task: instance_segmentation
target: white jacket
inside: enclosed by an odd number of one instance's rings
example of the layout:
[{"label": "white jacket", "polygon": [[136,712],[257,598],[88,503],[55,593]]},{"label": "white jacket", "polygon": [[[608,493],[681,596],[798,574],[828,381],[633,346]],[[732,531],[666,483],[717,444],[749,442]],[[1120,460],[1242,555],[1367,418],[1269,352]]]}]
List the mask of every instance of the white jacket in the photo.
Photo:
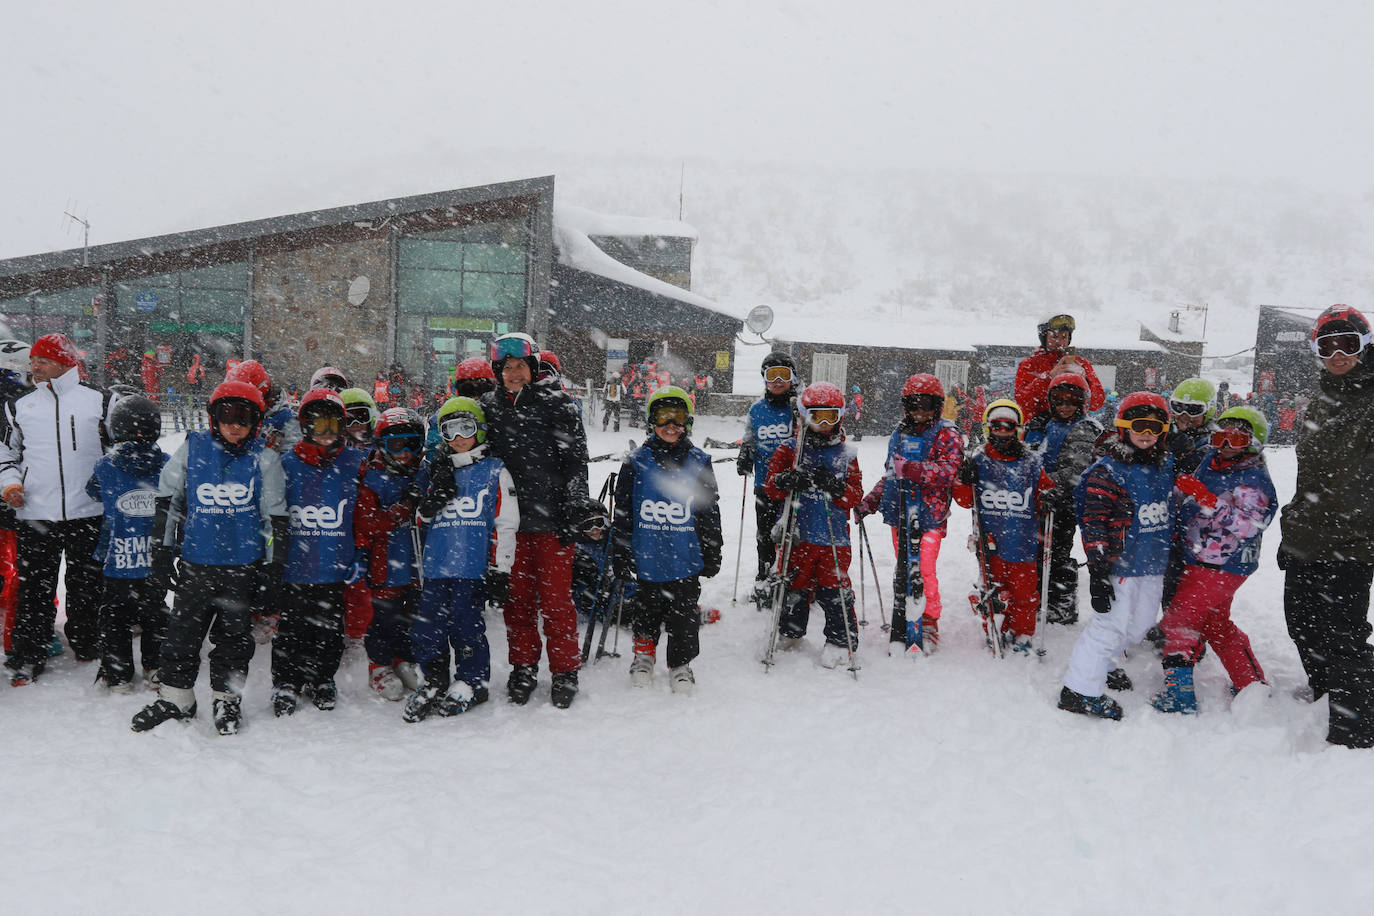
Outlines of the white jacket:
[{"label": "white jacket", "polygon": [[23,485],[25,504],[15,511],[18,519],[56,521],[102,516],[103,504],[87,495],[86,484],[104,451],[102,432],[107,407],[105,394],[81,384],[78,370],[74,367],[52,381],[38,384],[33,391],[19,398],[7,410],[8,434],[0,439],[0,493],[14,484]]}]

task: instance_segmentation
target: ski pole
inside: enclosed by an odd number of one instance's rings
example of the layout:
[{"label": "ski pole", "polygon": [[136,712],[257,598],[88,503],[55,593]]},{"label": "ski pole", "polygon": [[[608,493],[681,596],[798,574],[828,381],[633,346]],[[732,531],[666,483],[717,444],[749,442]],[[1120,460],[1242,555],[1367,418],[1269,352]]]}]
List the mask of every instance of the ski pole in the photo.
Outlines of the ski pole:
[{"label": "ski pole", "polygon": [[[870,568],[875,585],[875,590],[877,597],[877,603],[880,611],[883,605],[881,586],[876,567],[876,563],[863,518],[859,523],[861,543],[868,556]],[[883,622],[881,628],[882,632],[890,632],[890,626],[886,619],[886,614],[882,613]]]},{"label": "ski pole", "polygon": [[1052,507],[1046,514],[1044,522],[1044,535],[1042,548],[1044,553],[1044,559],[1042,565],[1040,604],[1037,612],[1034,642],[1034,651],[1042,662],[1046,656],[1046,650],[1044,644],[1047,625],[1047,609],[1049,597],[1050,578],[1053,564],[1052,551],[1054,520],[1055,513]]},{"label": "ski pole", "polygon": [[866,597],[865,578],[864,555],[864,541],[861,536],[858,542],[858,554],[860,579],[859,602],[859,606],[860,616],[859,624],[862,628],[867,626],[866,613]]},{"label": "ski pole", "polygon": [[[786,577],[794,535],[792,524],[800,497],[794,491],[785,498],[782,516],[782,539],[777,551],[772,586],[772,611],[765,652],[762,659],[766,673],[770,671],[774,661],[782,609],[786,596]],[[791,470],[795,471],[801,466],[805,439],[803,426],[799,417],[794,421],[796,425],[795,448]]]},{"label": "ski pole", "polygon": [[835,538],[831,506],[826,504],[823,508],[826,519],[830,545],[836,576],[837,588],[839,592],[842,616],[845,630],[847,651],[849,662],[849,671],[857,682],[857,667],[854,660],[854,644],[856,639],[850,624],[850,611],[846,604],[845,596],[848,590],[843,587],[843,578],[838,560],[838,554]]},{"label": "ski pole", "polygon": [[737,556],[732,593],[732,604],[737,604],[738,585],[741,565],[743,538],[743,528],[746,506],[749,494],[749,488],[746,481],[742,489],[742,494],[737,552]]}]

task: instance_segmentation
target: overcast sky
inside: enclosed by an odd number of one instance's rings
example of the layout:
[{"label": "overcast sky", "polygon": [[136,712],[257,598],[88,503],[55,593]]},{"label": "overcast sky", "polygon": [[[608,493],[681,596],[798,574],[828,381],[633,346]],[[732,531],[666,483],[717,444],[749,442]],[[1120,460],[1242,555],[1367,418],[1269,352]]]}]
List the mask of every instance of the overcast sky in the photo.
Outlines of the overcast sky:
[{"label": "overcast sky", "polygon": [[[9,126],[2,156],[0,257],[80,246],[80,230],[62,229],[62,212],[69,204],[91,219],[92,244],[527,174],[502,174],[502,151],[536,151],[555,173],[561,156],[693,157],[1011,172],[1279,179],[1362,192],[1370,188],[1369,91],[1374,85],[1374,11],[1365,3],[1223,2],[766,2],[698,0],[673,4],[587,0],[560,5],[543,2],[378,4],[374,2],[102,3],[9,4],[3,20],[7,48],[0,60]],[[460,165],[451,176],[427,173],[449,150]]]}]

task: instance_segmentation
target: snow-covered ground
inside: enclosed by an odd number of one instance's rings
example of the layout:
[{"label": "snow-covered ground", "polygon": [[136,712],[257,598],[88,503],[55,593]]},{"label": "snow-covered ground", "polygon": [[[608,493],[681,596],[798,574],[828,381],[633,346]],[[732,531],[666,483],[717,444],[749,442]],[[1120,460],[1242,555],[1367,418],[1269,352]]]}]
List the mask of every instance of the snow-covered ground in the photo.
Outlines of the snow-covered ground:
[{"label": "snow-covered ground", "polygon": [[[399,911],[493,913],[897,913],[1154,914],[1162,912],[1364,914],[1374,902],[1366,875],[1374,841],[1362,795],[1374,780],[1374,756],[1324,744],[1326,704],[1306,705],[1290,697],[1302,674],[1283,624],[1276,532],[1266,540],[1262,569],[1238,594],[1235,610],[1274,689],[1239,708],[1214,657],[1198,668],[1199,716],[1167,718],[1146,706],[1161,677],[1156,656],[1142,649],[1127,661],[1138,689],[1120,696],[1127,718],[1116,724],[1068,715],[1054,708],[1065,661],[1080,627],[1050,629],[1045,660],[991,658],[964,596],[973,577],[966,511],[956,510],[939,562],[945,609],[940,652],[926,659],[889,658],[873,581],[868,576],[859,678],[818,667],[819,612],[802,652],[785,654],[770,674],[757,662],[768,618],[731,595],[737,543],[744,536],[744,594],[752,565],[753,509],[740,524],[743,478],[717,464],[726,534],[725,570],[702,593],[723,619],[703,629],[695,697],[672,696],[660,670],[651,690],[629,687],[629,634],[618,639],[622,656],[583,669],[581,694],[568,712],[549,705],[547,671],[529,707],[513,707],[502,699],[508,664],[500,615],[489,618],[495,670],[494,701],[457,718],[406,725],[397,705],[370,695],[362,653],[346,655],[338,710],[272,719],[266,651],[253,660],[240,736],[215,736],[202,672],[200,718],[135,736],[128,719],[152,695],[104,696],[89,684],[94,671],[62,656],[37,685],[18,690],[0,685],[1,907],[6,913],[374,913]],[[1272,450],[1268,459],[1282,500],[1293,493],[1293,451]],[[886,598],[893,563],[886,527],[868,520]],[[866,437],[859,445],[866,484],[881,468],[884,438]],[[736,438],[739,421],[702,418],[694,437]],[[625,448],[627,434],[590,433],[593,455]],[[614,461],[593,467],[594,494]]]}]

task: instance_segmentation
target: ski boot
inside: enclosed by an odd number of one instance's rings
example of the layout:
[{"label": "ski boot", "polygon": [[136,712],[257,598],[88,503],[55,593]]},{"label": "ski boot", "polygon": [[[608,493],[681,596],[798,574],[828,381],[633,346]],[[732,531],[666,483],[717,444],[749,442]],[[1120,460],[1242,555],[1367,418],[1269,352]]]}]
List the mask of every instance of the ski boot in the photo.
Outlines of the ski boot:
[{"label": "ski boot", "polygon": [[689,695],[693,693],[695,683],[694,674],[689,665],[683,665],[669,670],[669,681],[672,692],[676,694]]},{"label": "ski boot", "polygon": [[1109,689],[1117,691],[1128,691],[1133,690],[1133,683],[1128,675],[1123,668],[1116,668],[1107,673],[1106,684]]},{"label": "ski boot", "polygon": [[314,706],[321,711],[331,711],[336,708],[337,696],[337,690],[335,682],[331,679],[314,685],[309,689],[310,698]]},{"label": "ski boot", "polygon": [[237,734],[241,723],[241,697],[236,694],[225,692],[216,692],[213,702],[213,713],[216,729],[219,735],[225,736]]},{"label": "ski boot", "polygon": [[1151,698],[1151,705],[1160,712],[1171,713],[1196,714],[1197,707],[1193,675],[1194,669],[1190,666],[1166,667],[1163,689]]},{"label": "ski boot", "polygon": [[637,646],[629,671],[632,686],[641,688],[650,686],[652,682],[655,663],[655,655],[651,652],[641,652]]},{"label": "ski boot", "polygon": [[369,679],[371,688],[385,700],[396,702],[402,700],[405,695],[405,688],[392,666],[384,665],[369,664]]},{"label": "ski boot", "polygon": [[820,659],[821,666],[830,669],[841,667],[849,667],[850,651],[845,645],[826,642],[822,648]]},{"label": "ski boot", "polygon": [[570,707],[578,691],[578,674],[576,670],[568,672],[556,673],[552,675],[552,702],[555,707],[561,709],[566,709]]},{"label": "ski boot", "polygon": [[1061,689],[1058,708],[1072,713],[1113,720],[1120,720],[1123,715],[1122,707],[1113,699],[1105,695],[1097,697],[1089,697],[1076,693],[1066,686]]},{"label": "ski boot", "polygon": [[279,717],[289,716],[295,713],[299,699],[298,692],[292,687],[285,685],[274,687],[272,698],[272,707],[274,716]]},{"label": "ski boot", "polygon": [[134,715],[131,724],[132,730],[136,732],[146,732],[169,720],[187,720],[193,718],[196,714],[196,705],[193,700],[188,708],[184,709],[169,699],[159,698]]},{"label": "ski boot", "polygon": [[925,655],[930,655],[935,652],[939,644],[938,619],[924,614],[915,622],[908,622],[907,627],[906,646],[908,651],[918,651]]},{"label": "ski boot", "polygon": [[537,666],[531,665],[517,665],[512,670],[508,680],[507,687],[509,700],[516,705],[526,705],[537,685]]}]

